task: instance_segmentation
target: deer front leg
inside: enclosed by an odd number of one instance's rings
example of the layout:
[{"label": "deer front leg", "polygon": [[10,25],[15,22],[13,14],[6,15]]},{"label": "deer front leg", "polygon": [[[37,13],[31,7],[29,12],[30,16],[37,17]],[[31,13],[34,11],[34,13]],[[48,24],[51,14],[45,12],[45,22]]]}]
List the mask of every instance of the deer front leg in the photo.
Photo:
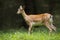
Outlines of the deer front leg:
[{"label": "deer front leg", "polygon": [[32,27],[32,23],[29,24],[28,34],[30,34]]}]

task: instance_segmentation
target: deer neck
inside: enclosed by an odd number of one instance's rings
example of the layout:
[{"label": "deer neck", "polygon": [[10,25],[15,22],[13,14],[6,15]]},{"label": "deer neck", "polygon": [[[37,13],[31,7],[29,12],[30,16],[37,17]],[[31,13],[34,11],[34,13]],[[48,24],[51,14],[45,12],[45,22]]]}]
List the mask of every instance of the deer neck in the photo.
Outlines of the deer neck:
[{"label": "deer neck", "polygon": [[23,9],[22,16],[24,17],[28,16],[27,15]]}]

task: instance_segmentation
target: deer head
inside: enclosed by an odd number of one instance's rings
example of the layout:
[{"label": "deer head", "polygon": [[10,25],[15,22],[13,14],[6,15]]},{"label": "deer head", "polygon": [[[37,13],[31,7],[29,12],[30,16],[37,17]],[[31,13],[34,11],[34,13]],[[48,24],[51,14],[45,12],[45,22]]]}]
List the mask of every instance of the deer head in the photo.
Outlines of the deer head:
[{"label": "deer head", "polygon": [[20,5],[19,10],[18,8],[17,14],[20,14],[24,11],[22,5]]}]

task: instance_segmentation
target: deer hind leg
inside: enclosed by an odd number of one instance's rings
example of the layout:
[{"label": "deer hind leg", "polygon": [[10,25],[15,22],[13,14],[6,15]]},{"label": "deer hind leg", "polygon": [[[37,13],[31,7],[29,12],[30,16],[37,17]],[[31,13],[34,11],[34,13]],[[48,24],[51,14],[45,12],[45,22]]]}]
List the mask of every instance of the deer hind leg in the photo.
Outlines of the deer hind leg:
[{"label": "deer hind leg", "polygon": [[52,29],[55,31],[56,31],[56,28],[52,23],[50,24]]},{"label": "deer hind leg", "polygon": [[53,24],[53,20],[52,19],[48,22],[50,23],[50,27],[55,31],[56,31],[56,28]]},{"label": "deer hind leg", "polygon": [[49,22],[45,22],[45,26],[49,29],[49,32],[52,32],[52,28],[50,26]]}]

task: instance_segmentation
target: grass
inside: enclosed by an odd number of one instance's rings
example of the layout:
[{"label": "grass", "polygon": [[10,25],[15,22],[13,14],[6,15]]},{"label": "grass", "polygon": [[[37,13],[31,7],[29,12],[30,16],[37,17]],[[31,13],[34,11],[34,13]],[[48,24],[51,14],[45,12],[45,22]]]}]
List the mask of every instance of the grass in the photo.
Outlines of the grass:
[{"label": "grass", "polygon": [[[60,40],[60,34],[59,30],[56,32],[52,32],[49,36],[49,32],[48,29],[44,28],[35,28],[31,34],[29,36],[26,29],[22,28],[20,29],[14,29],[4,30],[0,31],[0,40]],[[24,30],[23,31],[23,29],[24,29]]]}]

